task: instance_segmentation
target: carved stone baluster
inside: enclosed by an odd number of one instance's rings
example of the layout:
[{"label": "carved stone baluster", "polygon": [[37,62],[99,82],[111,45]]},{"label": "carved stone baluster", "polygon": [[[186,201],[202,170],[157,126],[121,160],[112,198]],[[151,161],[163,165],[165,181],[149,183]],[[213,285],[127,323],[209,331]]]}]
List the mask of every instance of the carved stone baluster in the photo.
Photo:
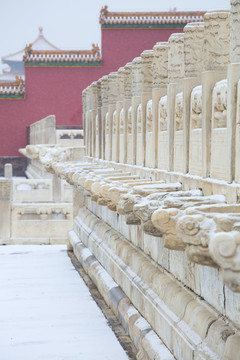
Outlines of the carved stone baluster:
[{"label": "carved stone baluster", "polygon": [[175,107],[175,102],[177,93],[181,92],[182,88],[181,81],[184,76],[184,34],[177,33],[179,34],[172,34],[169,39],[168,64],[168,76],[169,80],[168,91],[167,98],[168,96],[167,107],[168,131],[168,170],[171,171],[174,169],[174,129]]},{"label": "carved stone baluster", "polygon": [[132,127],[132,109],[131,105],[132,93],[132,63],[127,63],[124,68],[124,76],[123,81],[124,79],[124,93],[123,108],[124,114],[123,112],[124,124],[124,139],[125,137],[124,146],[124,158],[123,162],[125,163],[132,164],[133,152],[132,154],[133,149],[133,145],[132,144],[133,140]]}]

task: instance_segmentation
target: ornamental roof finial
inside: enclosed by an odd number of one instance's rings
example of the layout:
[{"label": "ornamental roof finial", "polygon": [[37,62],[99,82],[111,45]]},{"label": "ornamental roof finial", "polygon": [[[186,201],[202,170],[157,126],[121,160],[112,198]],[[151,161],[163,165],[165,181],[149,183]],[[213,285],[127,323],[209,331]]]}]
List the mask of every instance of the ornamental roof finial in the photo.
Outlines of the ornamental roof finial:
[{"label": "ornamental roof finial", "polygon": [[99,48],[98,44],[94,44],[93,42],[92,47],[92,52],[94,56],[96,54],[99,53]]},{"label": "ornamental roof finial", "polygon": [[17,86],[21,86],[22,88],[23,84],[23,79],[21,77],[17,76],[15,78],[15,85]]},{"label": "ornamental roof finial", "polygon": [[100,12],[100,14],[99,21],[101,25],[103,23],[105,18],[107,17],[108,13],[108,6],[106,5],[103,7],[102,8]]},{"label": "ornamental roof finial", "polygon": [[31,43],[28,45],[26,45],[25,50],[25,55],[27,55],[31,53],[32,51],[32,44]]},{"label": "ornamental roof finial", "polygon": [[43,27],[41,26],[39,26],[39,34],[42,35],[43,33]]}]

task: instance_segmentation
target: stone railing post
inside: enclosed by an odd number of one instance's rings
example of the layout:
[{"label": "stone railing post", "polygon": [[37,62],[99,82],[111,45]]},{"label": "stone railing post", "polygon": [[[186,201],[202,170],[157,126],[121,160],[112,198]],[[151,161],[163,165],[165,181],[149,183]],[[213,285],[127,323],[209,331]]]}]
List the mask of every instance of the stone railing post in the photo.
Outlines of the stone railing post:
[{"label": "stone railing post", "polygon": [[[184,77],[184,34],[176,33],[178,34],[172,34],[169,39],[168,65],[168,76],[169,82],[167,96],[167,108],[168,130],[168,170],[171,171],[176,170],[176,164],[180,164],[174,153],[175,147],[174,131],[175,129],[175,108],[176,96],[182,89],[182,85],[181,81]],[[178,151],[178,157],[181,157],[181,155]]]},{"label": "stone railing post", "polygon": [[[185,77],[183,83],[183,160],[184,158],[183,171],[184,173],[188,173],[191,154],[189,154],[189,139],[191,135],[192,125],[190,122],[191,110],[191,93],[194,87],[200,85],[201,79],[201,74],[203,70],[204,66],[203,50],[204,34],[204,23],[191,23],[187,24],[184,28],[184,55]],[[197,166],[202,170],[202,167],[199,163]],[[197,141],[202,143],[202,138]],[[200,136],[202,131],[203,130],[199,130]],[[194,159],[195,163],[197,161]],[[201,107],[201,104],[198,106]],[[199,156],[202,158],[202,155]]]},{"label": "stone railing post", "polygon": [[132,154],[132,163],[133,165],[137,164],[137,137],[138,131],[137,127],[138,117],[139,116],[138,112],[138,108],[141,103],[141,95],[142,83],[141,62],[142,61],[141,57],[138,57],[133,60],[132,65],[132,107],[131,105],[132,111],[131,109],[132,113],[131,115],[132,119],[132,132],[133,136],[132,147],[133,147]]},{"label": "stone railing post", "polygon": [[101,112],[102,111],[101,115],[102,121],[102,155],[103,159],[107,159],[106,156],[107,156],[106,151],[106,140],[110,130],[108,124],[106,124],[106,119],[108,111],[108,76],[104,76],[100,79],[101,83],[101,88],[102,108]]},{"label": "stone railing post", "polygon": [[141,56],[142,62],[141,61],[142,84],[141,104],[142,106],[142,131],[143,153],[143,160],[142,165],[144,166],[153,167],[152,149],[153,141],[153,134],[152,111],[152,103],[148,101],[152,99],[152,75],[153,69],[152,65],[154,56],[153,50],[147,50],[142,52]]},{"label": "stone railing post", "polygon": [[[117,146],[117,144],[113,144],[113,129],[114,131],[115,126],[113,123],[113,121],[116,122],[116,118],[115,117],[114,112],[116,108],[117,94],[118,89],[117,88],[117,76],[118,76],[117,72],[111,72],[108,77],[108,108],[109,126],[110,124],[109,131],[109,143],[108,156],[107,160],[113,160],[112,157],[113,151],[113,147]],[[113,124],[114,125],[114,129],[113,126]]]},{"label": "stone railing post", "polygon": [[[84,145],[84,147],[85,145],[87,150],[87,132],[86,115],[86,89],[84,89],[82,93],[82,119],[84,135],[83,137],[84,137],[83,141]],[[88,153],[89,152],[85,153],[88,154]]]},{"label": "stone railing post", "polygon": [[96,151],[97,143],[96,132],[97,112],[98,101],[97,100],[97,84],[98,83],[94,82],[90,85],[90,114],[92,126],[91,127],[91,141],[92,145],[91,148],[92,156],[96,157]]},{"label": "stone railing post", "polygon": [[132,63],[127,63],[124,67],[124,93],[123,108],[124,114],[123,112],[124,124],[124,132],[125,136],[124,147],[125,148],[124,153],[124,158],[123,162],[126,163],[131,164],[132,162],[132,153],[133,149],[132,144],[132,136],[133,138],[132,129],[132,112],[131,108],[132,94]]},{"label": "stone railing post", "polygon": [[113,141],[114,143],[116,138],[116,149],[113,148],[113,160],[119,162],[119,161],[123,162],[124,160],[124,123],[123,103],[124,97],[124,71],[125,71],[123,67],[120,67],[117,73],[117,80],[116,78],[117,86],[116,111],[116,132],[113,136]]},{"label": "stone railing post", "polygon": [[211,127],[212,105],[212,92],[216,82],[224,79],[227,75],[227,66],[229,62],[229,39],[230,35],[229,26],[229,19],[230,21],[229,11],[225,10],[213,11],[206,12],[204,19],[204,71],[202,74],[202,121],[203,141],[202,145],[203,147],[203,170],[202,177],[209,177],[210,173],[211,158]]},{"label": "stone railing post", "polygon": [[152,63],[153,69],[153,77],[152,82],[153,86],[152,93],[152,114],[153,120],[152,118],[153,126],[153,151],[152,155],[153,161],[153,166],[158,168],[158,150],[160,146],[158,137],[159,127],[159,102],[160,98],[167,95],[168,73],[168,42],[158,42],[153,48],[154,53],[153,64]]},{"label": "stone railing post", "polygon": [[86,152],[89,156],[93,155],[91,153],[91,128],[90,109],[90,105],[89,92],[89,88],[88,86],[85,90],[85,126],[86,144]]},{"label": "stone railing post", "polygon": [[101,109],[102,105],[101,90],[101,84],[100,80],[98,81],[97,82],[97,121],[96,125],[97,129],[96,128],[98,140],[97,143],[96,156],[100,158],[102,158],[102,114]]}]

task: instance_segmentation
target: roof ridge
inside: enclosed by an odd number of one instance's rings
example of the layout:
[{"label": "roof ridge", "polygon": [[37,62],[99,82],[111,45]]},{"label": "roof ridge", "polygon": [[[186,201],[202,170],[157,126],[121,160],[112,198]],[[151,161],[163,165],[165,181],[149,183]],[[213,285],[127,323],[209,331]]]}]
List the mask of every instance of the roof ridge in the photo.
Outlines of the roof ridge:
[{"label": "roof ridge", "polygon": [[136,21],[140,20],[141,23],[145,23],[144,18],[148,19],[147,23],[151,22],[153,16],[155,24],[159,17],[159,23],[163,23],[162,19],[167,17],[170,19],[164,19],[170,21],[165,21],[165,23],[169,23],[179,17],[191,17],[191,21],[202,19],[206,11],[172,11],[150,12],[112,12],[108,11],[108,6],[106,5],[101,9],[100,14],[99,21],[101,25],[106,24],[112,24],[114,20],[118,19],[118,23],[125,23],[132,24],[130,23],[136,24]]}]

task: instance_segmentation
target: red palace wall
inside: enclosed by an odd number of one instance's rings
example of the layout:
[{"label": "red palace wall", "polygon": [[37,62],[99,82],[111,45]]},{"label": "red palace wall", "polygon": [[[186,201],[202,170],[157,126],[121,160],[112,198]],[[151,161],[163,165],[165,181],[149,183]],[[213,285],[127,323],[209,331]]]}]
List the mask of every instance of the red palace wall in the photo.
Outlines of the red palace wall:
[{"label": "red palace wall", "polygon": [[158,42],[162,42],[167,41],[172,33],[183,32],[183,29],[171,28],[173,29],[167,28],[169,29],[102,29],[102,46],[103,68],[103,75],[107,75],[110,71],[116,71],[120,67],[131,61],[136,57],[140,55],[144,50],[152,49],[154,45]]},{"label": "red palace wall", "polygon": [[91,82],[97,80],[102,76],[123,66],[137,56],[144,50],[152,48],[157,41],[167,41],[170,35],[174,32],[182,32],[182,29],[174,29],[102,29],[102,67],[46,67],[25,67],[25,100],[8,100],[0,99],[0,121],[1,127],[0,134],[0,156],[19,156],[18,149],[26,146],[26,127],[31,124],[50,114],[56,115],[57,125],[82,125],[82,103],[81,96],[82,90],[88,86]]}]

